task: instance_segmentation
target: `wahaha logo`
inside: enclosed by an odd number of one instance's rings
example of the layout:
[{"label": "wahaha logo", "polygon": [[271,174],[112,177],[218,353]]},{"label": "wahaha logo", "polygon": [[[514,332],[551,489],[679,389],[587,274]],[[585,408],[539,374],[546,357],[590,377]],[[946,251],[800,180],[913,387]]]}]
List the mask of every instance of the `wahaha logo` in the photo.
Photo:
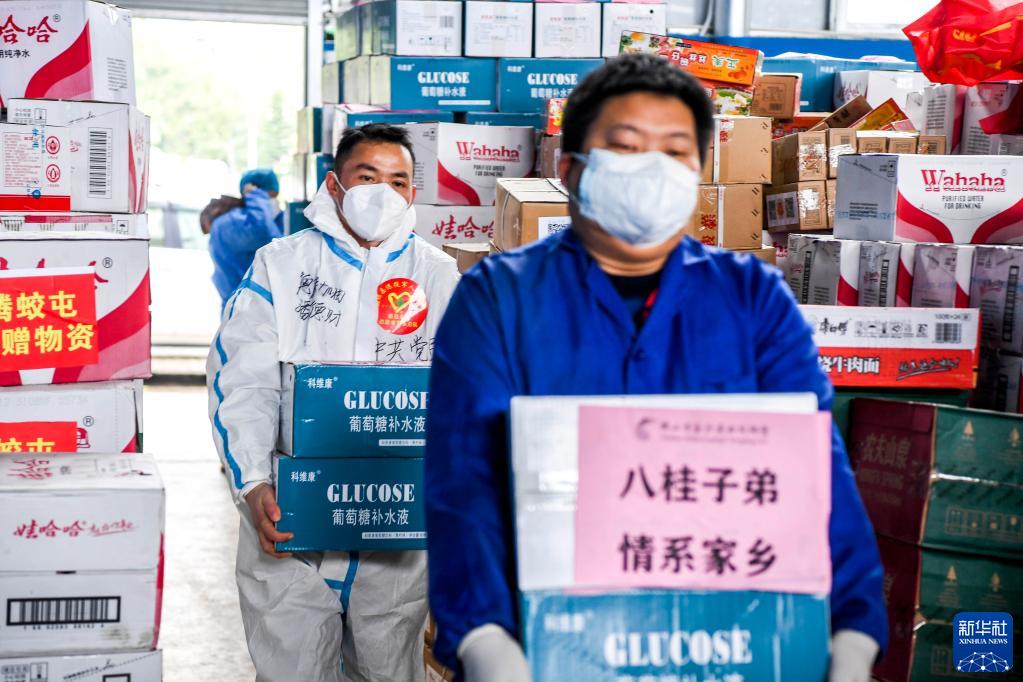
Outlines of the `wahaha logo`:
[{"label": "wahaha logo", "polygon": [[1006,183],[1004,177],[996,177],[984,172],[974,175],[967,175],[959,172],[949,173],[943,170],[929,169],[921,169],[925,191],[931,192],[950,191],[979,191],[1004,192]]},{"label": "wahaha logo", "polygon": [[504,145],[497,147],[493,147],[485,144],[479,145],[470,141],[456,141],[459,159],[465,161],[488,161],[519,162],[521,154],[520,150],[510,148]]}]

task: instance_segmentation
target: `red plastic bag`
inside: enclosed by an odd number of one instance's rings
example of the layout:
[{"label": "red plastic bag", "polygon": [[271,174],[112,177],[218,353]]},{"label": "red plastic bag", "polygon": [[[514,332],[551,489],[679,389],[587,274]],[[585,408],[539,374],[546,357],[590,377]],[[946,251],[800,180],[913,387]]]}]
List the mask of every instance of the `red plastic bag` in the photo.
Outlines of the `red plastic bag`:
[{"label": "red plastic bag", "polygon": [[1011,0],[941,0],[939,4],[919,19],[903,29],[912,43],[922,72],[933,82],[971,86],[984,81],[1023,79],[1023,2]]}]

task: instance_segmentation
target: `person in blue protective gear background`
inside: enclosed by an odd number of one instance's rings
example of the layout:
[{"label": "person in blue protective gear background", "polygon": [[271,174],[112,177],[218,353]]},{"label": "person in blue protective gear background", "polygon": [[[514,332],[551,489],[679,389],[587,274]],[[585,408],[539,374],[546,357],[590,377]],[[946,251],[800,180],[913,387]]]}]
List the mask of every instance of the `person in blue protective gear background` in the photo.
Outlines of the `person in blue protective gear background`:
[{"label": "person in blue protective gear background", "polygon": [[257,250],[275,238],[283,236],[283,214],[277,199],[279,192],[279,179],[271,169],[254,169],[246,172],[242,177],[239,186],[244,201],[240,207],[230,209],[215,219],[210,226],[209,250],[214,263],[213,281],[221,298],[223,306],[239,285],[252,263]]},{"label": "person in blue protective gear background", "polygon": [[[560,175],[570,194],[571,229],[524,248],[486,258],[463,276],[438,333],[432,371],[425,471],[430,607],[437,623],[436,657],[470,682],[520,682],[531,677],[518,641],[513,525],[506,421],[511,398],[517,395],[569,395],[815,392],[821,410],[830,410],[834,390],[819,365],[812,334],[779,271],[754,258],[704,246],[682,234],[695,206],[700,171],[713,129],[712,107],[701,85],[688,74],[657,56],[636,54],[617,57],[587,77],[571,94],[564,112]],[[887,621],[882,594],[883,572],[872,528],[859,496],[841,437],[835,430],[832,441],[832,504],[829,533],[833,571],[831,682],[869,682],[872,663],[887,641]]]}]

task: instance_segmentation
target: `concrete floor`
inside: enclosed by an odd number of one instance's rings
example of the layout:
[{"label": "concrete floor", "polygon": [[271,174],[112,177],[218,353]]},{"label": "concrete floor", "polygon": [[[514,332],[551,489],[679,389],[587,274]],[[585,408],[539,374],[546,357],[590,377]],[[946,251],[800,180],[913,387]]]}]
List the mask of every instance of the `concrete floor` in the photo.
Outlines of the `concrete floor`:
[{"label": "concrete floor", "polygon": [[144,449],[155,455],[167,490],[166,567],[160,645],[164,652],[164,680],[168,682],[194,682],[202,679],[229,682],[254,680],[255,674],[247,653],[239,612],[234,570],[239,515],[232,503],[211,438],[205,387],[197,381],[147,383],[144,395]]}]

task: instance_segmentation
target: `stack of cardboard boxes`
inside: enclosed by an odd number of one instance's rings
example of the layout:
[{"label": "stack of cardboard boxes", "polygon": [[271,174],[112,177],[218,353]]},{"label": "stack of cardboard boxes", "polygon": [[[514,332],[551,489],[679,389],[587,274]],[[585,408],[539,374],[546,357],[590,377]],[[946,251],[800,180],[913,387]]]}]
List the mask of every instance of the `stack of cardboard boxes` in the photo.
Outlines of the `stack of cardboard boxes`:
[{"label": "stack of cardboard boxes", "polygon": [[[142,380],[150,376],[150,307],[147,212],[150,120],[135,107],[131,20],[127,11],[89,0],[52,0],[40,3],[15,0],[4,4],[9,55],[0,74],[0,96],[6,115],[0,126],[0,382],[0,505],[5,505],[0,594],[7,614],[0,649],[0,663],[5,679],[26,680],[80,677],[95,668],[148,680],[160,680],[160,652],[156,650],[162,585],[163,490],[152,459],[136,453],[141,449]],[[81,77],[55,82],[45,76],[72,45],[84,46]]]}]

